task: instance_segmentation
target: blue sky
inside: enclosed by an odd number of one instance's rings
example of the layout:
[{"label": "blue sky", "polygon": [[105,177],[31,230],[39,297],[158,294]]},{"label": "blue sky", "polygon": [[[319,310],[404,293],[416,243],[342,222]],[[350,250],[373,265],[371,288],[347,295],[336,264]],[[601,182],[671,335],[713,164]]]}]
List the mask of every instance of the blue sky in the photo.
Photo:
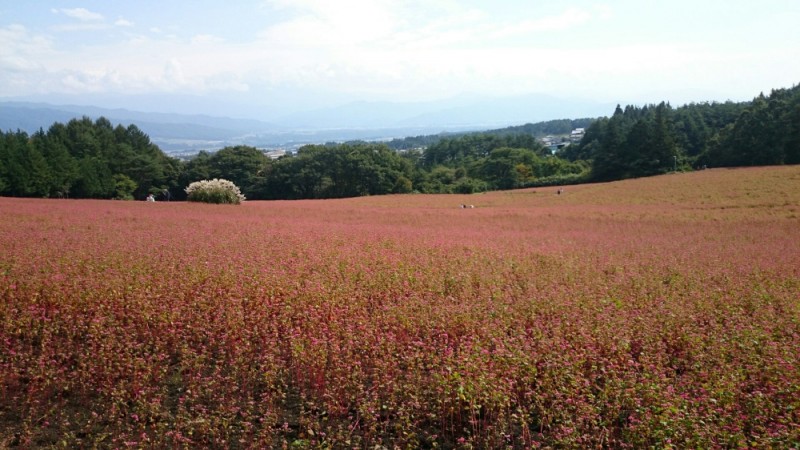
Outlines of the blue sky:
[{"label": "blue sky", "polygon": [[462,95],[507,96],[537,93],[615,103],[627,103],[744,100],[771,88],[790,87],[800,81],[800,4],[797,0],[659,1],[650,0],[592,1],[317,0],[183,1],[0,0],[0,100],[13,98],[105,99],[144,96],[166,99],[164,105],[152,104],[151,109],[169,110],[175,98],[213,99],[264,109],[329,106],[350,101],[426,101]]}]

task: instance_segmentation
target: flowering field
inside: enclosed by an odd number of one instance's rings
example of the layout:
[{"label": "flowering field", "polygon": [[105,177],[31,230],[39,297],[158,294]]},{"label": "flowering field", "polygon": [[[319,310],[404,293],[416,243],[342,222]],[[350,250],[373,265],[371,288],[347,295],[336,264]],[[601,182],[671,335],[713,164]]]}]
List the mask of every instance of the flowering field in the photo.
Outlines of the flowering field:
[{"label": "flowering field", "polygon": [[321,201],[246,202],[239,206],[187,203],[0,199],[0,447],[429,448],[738,448],[790,448],[800,442],[800,166],[695,172],[622,182],[569,187],[559,196],[554,188],[460,196],[407,195]]}]

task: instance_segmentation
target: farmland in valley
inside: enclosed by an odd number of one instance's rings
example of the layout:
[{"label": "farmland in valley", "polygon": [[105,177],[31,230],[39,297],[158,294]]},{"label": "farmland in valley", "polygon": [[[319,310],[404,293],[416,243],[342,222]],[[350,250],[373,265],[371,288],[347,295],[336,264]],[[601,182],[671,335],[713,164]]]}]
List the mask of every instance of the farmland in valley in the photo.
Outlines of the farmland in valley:
[{"label": "farmland in valley", "polygon": [[185,203],[0,198],[0,447],[63,447],[370,448],[528,448],[535,447],[678,448],[789,447],[800,440],[800,166],[699,171],[603,184],[524,190],[471,195],[405,195],[317,201],[244,202],[240,207]]}]

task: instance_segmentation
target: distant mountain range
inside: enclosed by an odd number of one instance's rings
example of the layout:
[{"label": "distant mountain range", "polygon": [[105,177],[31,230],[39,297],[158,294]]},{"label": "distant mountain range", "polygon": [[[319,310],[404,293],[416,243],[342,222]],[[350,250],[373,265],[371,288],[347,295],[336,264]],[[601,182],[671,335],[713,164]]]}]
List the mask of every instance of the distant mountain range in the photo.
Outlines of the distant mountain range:
[{"label": "distant mountain range", "polygon": [[0,102],[0,129],[6,131],[19,129],[32,134],[41,128],[46,130],[55,122],[65,123],[72,119],[87,116],[93,119],[105,117],[115,124],[134,124],[150,136],[150,140],[169,153],[193,153],[203,149],[212,150],[226,146],[242,144],[268,148],[297,146],[305,144],[359,139],[368,140],[381,140],[447,131],[479,130],[555,119],[603,116],[613,111],[614,105],[562,99],[541,95],[529,95],[507,98],[487,98],[463,96],[441,101],[400,103],[388,102],[354,102],[335,107],[293,113],[270,121],[201,115],[148,112],[75,105],[56,105],[39,102]]}]

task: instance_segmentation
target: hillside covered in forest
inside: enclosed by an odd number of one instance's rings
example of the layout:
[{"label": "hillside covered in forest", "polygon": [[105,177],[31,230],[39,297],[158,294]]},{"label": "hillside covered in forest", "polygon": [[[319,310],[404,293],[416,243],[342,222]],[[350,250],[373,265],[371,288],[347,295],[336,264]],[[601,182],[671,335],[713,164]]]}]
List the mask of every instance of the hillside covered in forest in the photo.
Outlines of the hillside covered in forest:
[{"label": "hillside covered in forest", "polygon": [[[142,199],[152,193],[169,200],[185,198],[184,188],[193,181],[221,177],[235,182],[249,199],[333,198],[400,193],[470,193],[491,190],[615,180],[712,167],[800,164],[800,86],[760,94],[749,102],[693,103],[674,108],[669,104],[617,107],[610,116],[595,119],[557,120],[474,133],[444,134],[412,137],[381,143],[359,141],[305,146],[297,152],[272,161],[262,150],[248,146],[227,147],[214,153],[204,151],[186,162],[168,156],[135,125],[114,125],[107,119],[74,119],[30,134],[19,130],[0,133],[0,192],[1,196]],[[575,128],[586,128],[582,140],[553,150],[542,143],[544,135],[563,135]]]}]

